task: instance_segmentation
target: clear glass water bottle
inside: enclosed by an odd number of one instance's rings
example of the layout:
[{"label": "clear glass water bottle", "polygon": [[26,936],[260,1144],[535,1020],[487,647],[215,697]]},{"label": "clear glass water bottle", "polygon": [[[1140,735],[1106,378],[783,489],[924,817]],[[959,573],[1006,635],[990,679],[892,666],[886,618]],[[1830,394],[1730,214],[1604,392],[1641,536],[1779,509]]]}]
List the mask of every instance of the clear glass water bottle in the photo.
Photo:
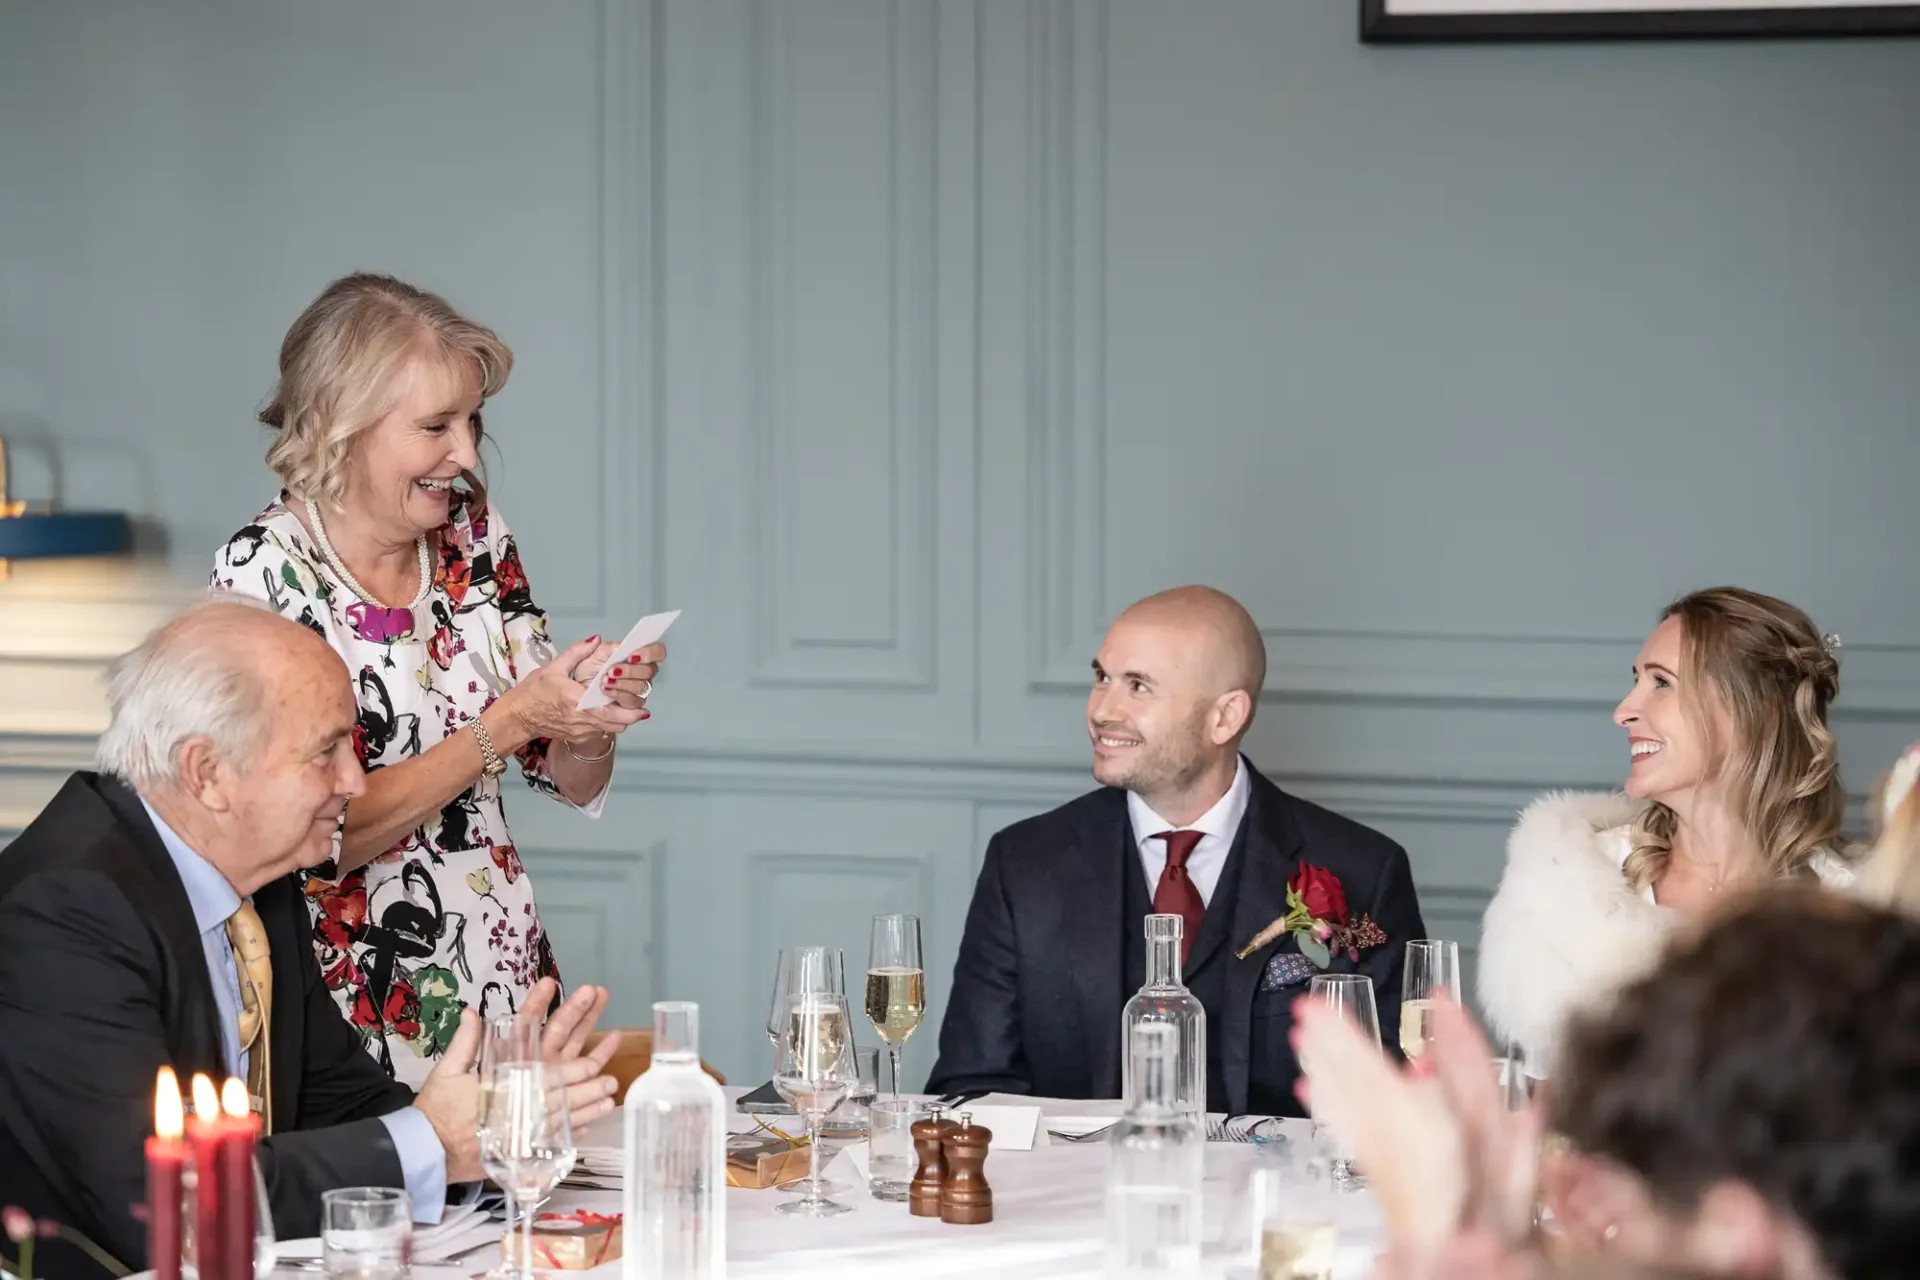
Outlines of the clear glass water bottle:
[{"label": "clear glass water bottle", "polygon": [[1177,1026],[1166,1022],[1143,1022],[1129,1027],[1128,1060],[1137,1091],[1110,1138],[1111,1155],[1106,1196],[1106,1274],[1108,1280],[1197,1275],[1201,1258],[1201,1195],[1204,1143],[1203,1118],[1174,1104],[1172,1089],[1182,1047]]},{"label": "clear glass water bottle", "polygon": [[1182,983],[1183,920],[1179,915],[1155,914],[1145,916],[1146,982],[1124,1007],[1122,1031],[1123,1063],[1122,1099],[1130,1107],[1138,1101],[1138,1083],[1131,1051],[1134,1028],[1144,1025],[1164,1025],[1174,1029],[1177,1047],[1169,1094],[1171,1105],[1204,1120],[1206,1109],[1206,1014],[1200,1001]]},{"label": "clear glass water bottle", "polygon": [[705,1280],[725,1276],[726,1104],[720,1086],[701,1068],[698,1043],[698,1005],[690,1002],[654,1003],[653,1046],[649,1069],[631,1083],[624,1102],[625,1142],[625,1206],[622,1280]]}]

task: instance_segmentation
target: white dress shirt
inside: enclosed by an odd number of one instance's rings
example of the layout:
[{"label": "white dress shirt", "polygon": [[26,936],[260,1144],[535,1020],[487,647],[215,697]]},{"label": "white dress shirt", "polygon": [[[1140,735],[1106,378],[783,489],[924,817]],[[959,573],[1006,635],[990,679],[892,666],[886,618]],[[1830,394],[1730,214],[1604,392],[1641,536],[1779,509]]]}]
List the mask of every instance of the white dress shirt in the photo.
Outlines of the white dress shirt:
[{"label": "white dress shirt", "polygon": [[[187,844],[142,797],[142,805],[182,879],[200,933],[220,1023],[223,1061],[229,1076],[246,1081],[250,1056],[239,1045],[238,1017],[242,1004],[237,965],[226,931],[226,922],[241,906],[241,897],[220,872]],[[416,1108],[409,1107],[378,1117],[393,1139],[416,1222],[439,1223],[447,1199],[446,1154],[428,1118]],[[304,1010],[294,1009],[289,1016],[304,1016]]]},{"label": "white dress shirt", "polygon": [[1250,782],[1245,757],[1237,757],[1235,776],[1226,794],[1194,822],[1182,826],[1161,818],[1139,794],[1129,791],[1127,798],[1132,831],[1145,873],[1150,899],[1156,890],[1167,860],[1167,843],[1153,837],[1171,830],[1194,830],[1204,833],[1186,863],[1187,874],[1205,903],[1209,905],[1232,844],[1237,835],[1248,805]]}]

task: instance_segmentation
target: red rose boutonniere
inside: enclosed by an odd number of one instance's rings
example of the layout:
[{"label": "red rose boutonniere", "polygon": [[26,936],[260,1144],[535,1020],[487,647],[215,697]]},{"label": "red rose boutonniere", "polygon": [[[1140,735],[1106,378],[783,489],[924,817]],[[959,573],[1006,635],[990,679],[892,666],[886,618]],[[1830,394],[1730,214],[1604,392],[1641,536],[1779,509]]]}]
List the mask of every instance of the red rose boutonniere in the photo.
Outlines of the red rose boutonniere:
[{"label": "red rose boutonniere", "polygon": [[1302,863],[1289,879],[1287,895],[1288,912],[1259,931],[1237,954],[1242,960],[1284,933],[1292,933],[1301,953],[1320,969],[1328,968],[1334,951],[1344,951],[1350,960],[1357,962],[1361,949],[1375,947],[1387,941],[1384,931],[1364,913],[1356,917],[1351,916],[1342,884],[1327,868]]}]

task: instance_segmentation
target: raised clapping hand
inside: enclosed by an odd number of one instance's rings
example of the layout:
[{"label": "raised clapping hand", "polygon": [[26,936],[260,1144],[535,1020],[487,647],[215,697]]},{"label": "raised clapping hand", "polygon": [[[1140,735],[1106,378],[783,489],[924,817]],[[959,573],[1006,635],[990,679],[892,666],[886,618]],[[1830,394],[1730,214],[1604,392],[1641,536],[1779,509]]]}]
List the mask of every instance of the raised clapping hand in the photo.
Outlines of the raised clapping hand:
[{"label": "raised clapping hand", "polygon": [[[1317,1001],[1302,999],[1295,1007],[1294,1045],[1304,1073],[1299,1090],[1303,1101],[1353,1150],[1380,1205],[1402,1266],[1413,1267],[1476,1239],[1510,1244],[1523,1238],[1531,1226],[1542,1121],[1538,1110],[1507,1111],[1491,1067],[1492,1051],[1469,1015],[1450,999],[1436,1002],[1434,1037],[1424,1066],[1401,1070],[1346,1019]],[[1415,1268],[1397,1274],[1423,1274]]]},{"label": "raised clapping hand", "polygon": [[[575,1132],[612,1111],[617,1084],[604,1070],[621,1043],[618,1034],[607,1034],[587,1053],[585,1044],[608,1000],[608,991],[603,987],[582,986],[547,1019],[542,1036],[543,1060],[559,1067]],[[449,1183],[483,1178],[478,1139],[478,1078],[474,1070],[482,1034],[478,1014],[470,1007],[462,1012],[459,1026],[446,1051],[417,1094],[414,1106],[428,1117],[445,1150]],[[531,987],[517,1016],[523,1020],[536,1020],[558,994],[558,983],[545,977]]]},{"label": "raised clapping hand", "polygon": [[[648,718],[644,694],[666,653],[664,645],[652,645],[615,663],[612,646],[595,636],[574,644],[516,684],[499,701],[522,723],[529,737],[555,739],[583,749],[596,750],[607,736],[616,736],[637,721]],[[610,678],[606,686],[614,701],[608,705],[580,712],[576,706],[593,680],[611,663],[619,674]]]}]

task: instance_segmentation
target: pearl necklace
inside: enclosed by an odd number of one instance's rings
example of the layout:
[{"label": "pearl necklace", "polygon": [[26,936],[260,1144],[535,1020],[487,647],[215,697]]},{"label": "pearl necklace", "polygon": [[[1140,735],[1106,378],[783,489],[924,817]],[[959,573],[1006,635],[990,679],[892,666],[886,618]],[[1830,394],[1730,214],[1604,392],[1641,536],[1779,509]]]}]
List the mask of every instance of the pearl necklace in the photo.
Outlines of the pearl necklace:
[{"label": "pearl necklace", "polygon": [[[332,545],[323,525],[317,505],[311,498],[304,502],[309,523],[324,558],[344,583],[362,602],[377,608],[390,608],[364,588],[347,568]],[[431,559],[426,534],[421,534],[417,540],[419,572],[419,587],[416,595],[410,604],[404,607],[410,610],[417,610],[430,594],[432,583]]]}]

